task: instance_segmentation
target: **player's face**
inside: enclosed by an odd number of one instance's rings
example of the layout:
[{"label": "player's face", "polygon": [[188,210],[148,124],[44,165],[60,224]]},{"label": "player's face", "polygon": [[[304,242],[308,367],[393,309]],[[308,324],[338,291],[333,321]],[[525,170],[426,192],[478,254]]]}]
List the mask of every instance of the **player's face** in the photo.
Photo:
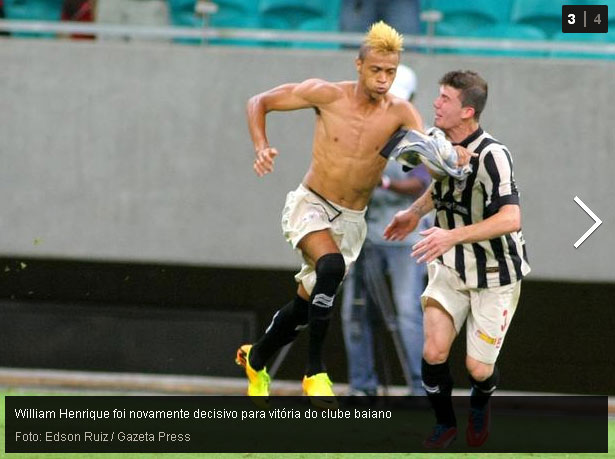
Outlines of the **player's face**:
[{"label": "player's face", "polygon": [[370,98],[375,99],[379,99],[385,96],[392,84],[395,77],[399,60],[399,53],[378,53],[370,50],[366,54],[363,60],[357,58],[357,70],[359,74],[359,83]]},{"label": "player's face", "polygon": [[433,106],[435,110],[434,126],[444,130],[451,129],[461,124],[462,120],[467,117],[469,108],[467,107],[462,107],[461,98],[461,91],[450,86],[442,85],[439,90],[439,96],[433,101]]}]

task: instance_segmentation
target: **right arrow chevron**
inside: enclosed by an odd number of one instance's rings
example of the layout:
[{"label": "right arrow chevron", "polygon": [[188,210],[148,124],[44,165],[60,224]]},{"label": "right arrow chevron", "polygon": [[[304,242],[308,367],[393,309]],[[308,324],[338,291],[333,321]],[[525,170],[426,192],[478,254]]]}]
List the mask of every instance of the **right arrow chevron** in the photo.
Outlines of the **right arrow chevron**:
[{"label": "right arrow chevron", "polygon": [[576,196],[575,195],[574,200],[595,222],[574,244],[574,247],[577,248],[602,224],[602,220],[596,216],[594,212],[585,205],[581,199]]}]

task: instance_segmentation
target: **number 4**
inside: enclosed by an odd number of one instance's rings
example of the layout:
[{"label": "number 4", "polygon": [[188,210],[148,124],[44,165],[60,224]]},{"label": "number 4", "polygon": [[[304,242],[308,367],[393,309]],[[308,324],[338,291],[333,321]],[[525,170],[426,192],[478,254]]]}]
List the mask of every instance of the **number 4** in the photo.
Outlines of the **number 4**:
[{"label": "number 4", "polygon": [[600,14],[599,14],[595,17],[594,21],[595,23],[600,24],[601,24]]}]

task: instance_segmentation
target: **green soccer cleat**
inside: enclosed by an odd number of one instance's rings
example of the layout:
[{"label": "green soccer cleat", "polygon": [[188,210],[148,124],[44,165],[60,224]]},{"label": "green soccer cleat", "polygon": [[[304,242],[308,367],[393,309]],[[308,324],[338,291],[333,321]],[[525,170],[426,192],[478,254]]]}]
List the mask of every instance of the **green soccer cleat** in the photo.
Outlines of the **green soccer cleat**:
[{"label": "green soccer cleat", "polygon": [[252,368],[249,362],[249,355],[252,345],[250,344],[243,344],[237,351],[235,362],[240,366],[244,368],[249,383],[248,386],[247,395],[253,398],[254,403],[258,406],[264,408],[269,408],[269,392],[270,378],[265,367],[261,370],[258,371]]},{"label": "green soccer cleat", "polygon": [[332,390],[332,382],[326,373],[319,373],[310,377],[305,376],[302,383],[303,390],[303,394],[309,397],[312,404],[317,407],[328,409],[335,409],[339,406],[334,393]]}]

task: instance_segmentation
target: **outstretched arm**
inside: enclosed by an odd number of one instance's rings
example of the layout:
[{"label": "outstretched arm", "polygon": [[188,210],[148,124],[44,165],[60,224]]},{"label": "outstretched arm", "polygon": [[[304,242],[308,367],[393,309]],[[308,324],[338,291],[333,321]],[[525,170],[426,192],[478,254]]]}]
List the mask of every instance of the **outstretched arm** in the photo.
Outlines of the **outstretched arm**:
[{"label": "outstretched arm", "polygon": [[278,153],[275,148],[270,147],[266,133],[266,114],[271,111],[287,111],[320,106],[331,102],[340,96],[341,90],[334,84],[318,79],[310,79],[300,83],[285,84],[251,97],[247,104],[247,111],[248,125],[256,155],[253,167],[258,176],[262,176],[273,171],[273,162]]},{"label": "outstretched arm", "polygon": [[471,225],[459,227],[451,230],[446,230],[437,227],[433,227],[420,233],[426,237],[413,246],[412,257],[418,257],[418,262],[431,262],[457,244],[470,243],[489,240],[519,230],[521,225],[520,209],[518,205],[512,204],[501,206],[498,212],[486,219],[477,223]]}]

